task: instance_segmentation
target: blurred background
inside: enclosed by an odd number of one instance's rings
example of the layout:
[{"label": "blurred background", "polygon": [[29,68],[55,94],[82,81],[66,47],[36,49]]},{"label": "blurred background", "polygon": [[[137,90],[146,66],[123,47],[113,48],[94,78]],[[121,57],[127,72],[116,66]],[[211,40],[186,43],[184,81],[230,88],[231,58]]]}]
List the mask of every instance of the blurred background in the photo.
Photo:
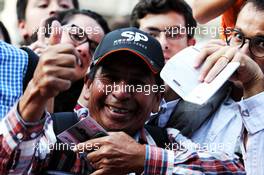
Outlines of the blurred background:
[{"label": "blurred background", "polygon": [[[81,9],[90,9],[97,12],[101,14],[107,19],[108,19],[109,25],[112,29],[116,27],[116,25],[124,24],[128,22],[129,16],[130,13],[135,5],[138,1],[139,0],[79,0]],[[9,33],[13,44],[18,44],[20,40],[17,29],[16,12],[16,1],[18,0],[0,0],[0,19],[4,24],[8,30]],[[216,28],[219,24],[219,19],[217,19],[205,25],[199,25],[200,28]],[[217,36],[211,36],[211,37],[200,32],[200,34],[196,35],[197,40],[200,41],[207,41],[209,38],[214,37],[219,37]],[[186,0],[190,5],[192,4],[192,0]]]}]

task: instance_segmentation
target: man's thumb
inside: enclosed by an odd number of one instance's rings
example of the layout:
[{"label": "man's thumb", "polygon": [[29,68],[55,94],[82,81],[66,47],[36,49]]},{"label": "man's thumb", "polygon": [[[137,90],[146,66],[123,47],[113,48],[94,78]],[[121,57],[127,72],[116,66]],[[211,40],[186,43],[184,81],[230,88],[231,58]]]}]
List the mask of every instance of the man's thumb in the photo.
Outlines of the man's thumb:
[{"label": "man's thumb", "polygon": [[49,45],[53,45],[58,44],[61,42],[62,32],[62,28],[60,23],[56,20],[52,22],[51,28],[51,32],[49,40]]}]

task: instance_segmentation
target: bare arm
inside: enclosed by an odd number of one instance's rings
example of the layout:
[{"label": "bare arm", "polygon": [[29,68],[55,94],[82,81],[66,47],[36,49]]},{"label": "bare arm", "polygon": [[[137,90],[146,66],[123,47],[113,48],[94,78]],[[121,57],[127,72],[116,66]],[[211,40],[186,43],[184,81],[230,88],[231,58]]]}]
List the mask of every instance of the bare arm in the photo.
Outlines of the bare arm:
[{"label": "bare arm", "polygon": [[200,23],[202,24],[206,23],[211,20],[215,18],[223,13],[235,3],[235,0],[198,0],[194,0],[192,6],[194,18]]},{"label": "bare arm", "polygon": [[71,82],[81,78],[82,75],[77,75],[75,69],[77,65],[75,60],[79,58],[78,53],[72,45],[68,44],[59,44],[61,39],[61,27],[58,22],[54,21],[52,24],[52,30],[51,36],[49,39],[49,44],[41,54],[39,62],[34,74],[33,78],[30,82],[24,94],[21,98],[19,102],[19,112],[23,119],[27,122],[34,122],[39,121],[43,114],[49,100],[56,96],[60,92],[66,90],[70,88]]}]

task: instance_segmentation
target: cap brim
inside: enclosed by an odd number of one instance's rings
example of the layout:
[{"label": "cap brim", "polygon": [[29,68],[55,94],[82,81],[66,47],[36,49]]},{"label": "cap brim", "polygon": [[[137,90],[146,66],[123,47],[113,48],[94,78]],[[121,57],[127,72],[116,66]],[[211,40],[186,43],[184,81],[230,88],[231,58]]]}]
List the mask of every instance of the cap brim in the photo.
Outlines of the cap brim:
[{"label": "cap brim", "polygon": [[98,61],[94,64],[97,65],[102,62],[105,58],[114,53],[116,53],[122,51],[128,51],[135,55],[139,58],[143,60],[145,62],[152,72],[152,73],[157,74],[159,71],[155,69],[153,65],[150,62],[146,56],[144,56],[136,51],[133,50],[129,48],[122,48],[114,50],[108,52],[98,59]]}]

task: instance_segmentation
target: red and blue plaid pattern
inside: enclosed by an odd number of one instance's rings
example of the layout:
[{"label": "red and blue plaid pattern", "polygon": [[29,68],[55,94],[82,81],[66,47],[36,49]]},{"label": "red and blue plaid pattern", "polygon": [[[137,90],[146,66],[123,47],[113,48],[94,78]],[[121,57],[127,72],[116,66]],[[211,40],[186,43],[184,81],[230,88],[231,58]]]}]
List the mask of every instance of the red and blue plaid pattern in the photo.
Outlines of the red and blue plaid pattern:
[{"label": "red and blue plaid pattern", "polygon": [[[53,123],[49,114],[47,113],[45,117],[38,123],[27,123],[23,121],[17,112],[17,104],[8,114],[1,123],[0,138],[1,143],[0,146],[0,174],[39,174],[42,170],[46,168],[54,152],[48,148],[50,144],[55,144],[57,140],[53,131]],[[194,175],[207,174],[245,174],[243,166],[235,159],[231,159],[224,154],[218,155],[214,155],[203,152],[197,152],[193,149],[186,149],[174,151],[163,149],[153,146],[146,145],[146,157],[144,174],[190,174]],[[79,173],[84,172],[87,167],[86,162],[78,156],[71,170],[74,173]],[[148,144],[152,145],[150,135],[144,130],[140,132],[140,138],[145,139]],[[65,155],[61,154],[61,161]]]}]

